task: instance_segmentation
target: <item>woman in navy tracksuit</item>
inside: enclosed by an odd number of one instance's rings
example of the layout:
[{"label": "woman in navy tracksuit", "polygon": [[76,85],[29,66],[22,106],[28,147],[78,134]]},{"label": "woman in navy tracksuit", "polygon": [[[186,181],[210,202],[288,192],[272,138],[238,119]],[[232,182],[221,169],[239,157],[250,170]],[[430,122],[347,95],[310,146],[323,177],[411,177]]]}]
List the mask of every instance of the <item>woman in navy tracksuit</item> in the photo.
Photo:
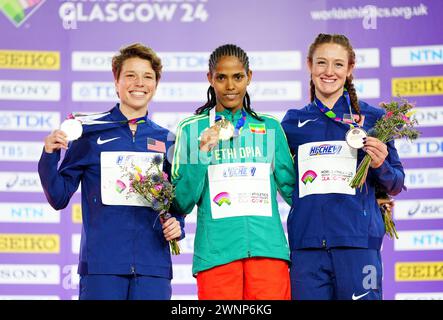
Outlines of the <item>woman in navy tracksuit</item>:
[{"label": "woman in navy tracksuit", "polygon": [[[352,148],[347,143],[345,137],[352,124],[368,132],[383,114],[383,110],[373,107],[362,101],[358,101],[352,81],[352,73],[355,62],[355,53],[347,38],[342,35],[319,34],[310,48],[307,61],[311,76],[311,103],[303,108],[289,110],[282,121],[289,145],[295,156],[295,166],[298,174],[293,197],[293,203],[288,219],[288,233],[291,252],[291,283],[293,299],[382,299],[382,266],[380,250],[385,231],[383,218],[375,197],[375,184],[391,195],[399,194],[404,184],[404,172],[393,142],[385,144],[373,137],[365,137],[363,149]],[[372,158],[366,183],[361,190],[348,186],[355,173],[357,165],[367,152]]]},{"label": "woman in navy tracksuit", "polygon": [[130,202],[123,196],[117,196],[128,186],[122,186],[121,181],[113,179],[114,173],[122,177],[121,166],[130,159],[137,157],[147,159],[156,154],[164,159],[164,170],[170,172],[170,164],[166,156],[167,151],[174,143],[168,131],[147,118],[148,105],[155,93],[162,69],[161,60],[153,50],[140,44],[135,44],[122,48],[113,59],[113,70],[116,90],[120,100],[110,111],[102,115],[95,124],[87,125],[83,124],[83,134],[78,140],[72,141],[59,168],[56,167],[60,159],[60,149],[68,149],[68,132],[56,130],[46,137],[44,149],[40,160],[38,169],[42,185],[49,203],[57,210],[65,208],[80,184],[82,189],[82,231],[78,270],[80,277],[79,299],[84,300],[122,300],[171,299],[172,265],[168,240],[184,237],[184,219],[179,213],[162,224],[157,219],[158,213],[152,209]]}]

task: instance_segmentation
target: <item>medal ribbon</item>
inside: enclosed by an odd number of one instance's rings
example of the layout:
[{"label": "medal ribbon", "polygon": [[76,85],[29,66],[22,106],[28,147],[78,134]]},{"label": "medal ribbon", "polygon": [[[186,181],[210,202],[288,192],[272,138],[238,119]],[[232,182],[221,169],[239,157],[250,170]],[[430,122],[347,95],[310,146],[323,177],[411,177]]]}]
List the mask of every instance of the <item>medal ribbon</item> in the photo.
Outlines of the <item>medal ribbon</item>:
[{"label": "medal ribbon", "polygon": [[[234,131],[234,137],[238,137],[240,134],[243,128],[246,121],[246,113],[243,108],[241,111],[242,115],[240,119],[237,120]],[[224,119],[224,117],[222,116],[217,115],[215,118],[215,121],[218,121]]]},{"label": "medal ribbon", "polygon": [[325,106],[324,105],[317,97],[314,98],[314,102],[321,112],[330,119],[336,122],[343,123],[341,124],[349,125],[350,128],[358,127],[360,126],[356,123],[352,113],[351,106],[351,104],[349,94],[346,88],[345,87],[343,94],[345,98],[348,105],[352,123],[349,123],[344,121],[340,118],[330,109]]},{"label": "medal ribbon", "polygon": [[147,115],[140,117],[127,120],[113,121],[106,121],[96,120],[94,119],[100,118],[109,114],[109,112],[104,113],[85,114],[81,113],[72,113],[68,115],[67,119],[75,119],[79,121],[84,125],[108,124],[116,123],[129,124],[139,124],[147,122]]}]

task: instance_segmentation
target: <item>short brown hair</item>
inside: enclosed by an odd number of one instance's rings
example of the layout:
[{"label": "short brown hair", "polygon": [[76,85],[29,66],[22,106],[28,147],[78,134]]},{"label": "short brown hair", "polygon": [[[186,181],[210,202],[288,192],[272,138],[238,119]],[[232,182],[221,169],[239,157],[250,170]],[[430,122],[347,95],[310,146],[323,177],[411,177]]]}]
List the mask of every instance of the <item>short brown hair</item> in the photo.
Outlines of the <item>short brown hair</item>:
[{"label": "short brown hair", "polygon": [[124,61],[131,58],[138,57],[145,60],[150,61],[151,64],[156,76],[156,82],[158,83],[161,77],[162,67],[161,59],[158,56],[151,48],[147,47],[140,43],[136,43],[123,47],[119,51],[119,53],[112,57],[112,70],[115,80],[118,80]]}]

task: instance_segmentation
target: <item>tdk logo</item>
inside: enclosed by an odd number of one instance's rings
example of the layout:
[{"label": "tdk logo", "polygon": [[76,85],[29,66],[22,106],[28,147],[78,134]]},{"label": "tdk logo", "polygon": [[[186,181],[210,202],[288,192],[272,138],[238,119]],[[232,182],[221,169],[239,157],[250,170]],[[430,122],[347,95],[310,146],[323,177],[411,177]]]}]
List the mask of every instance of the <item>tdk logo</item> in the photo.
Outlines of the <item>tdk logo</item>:
[{"label": "tdk logo", "polygon": [[182,71],[202,71],[206,70],[207,66],[207,62],[209,57],[209,53],[192,53],[178,52],[176,53],[164,53],[162,56],[161,54],[164,67],[166,71],[173,71],[177,72]]},{"label": "tdk logo", "polygon": [[437,137],[433,138],[422,138],[418,139],[412,143],[403,140],[398,142],[397,149],[401,157],[404,158],[411,158],[434,157],[439,157],[443,156],[443,137]]},{"label": "tdk logo", "polygon": [[60,118],[60,112],[45,112],[11,111],[0,111],[0,130],[4,130],[31,131],[51,131],[59,126]]},{"label": "tdk logo", "polygon": [[223,177],[243,177],[254,176],[256,171],[256,167],[252,167],[241,166],[237,167],[234,167],[225,169],[223,172]]},{"label": "tdk logo", "polygon": [[323,144],[323,145],[311,147],[310,153],[309,155],[311,156],[324,155],[339,154],[342,148],[342,146],[338,145]]}]

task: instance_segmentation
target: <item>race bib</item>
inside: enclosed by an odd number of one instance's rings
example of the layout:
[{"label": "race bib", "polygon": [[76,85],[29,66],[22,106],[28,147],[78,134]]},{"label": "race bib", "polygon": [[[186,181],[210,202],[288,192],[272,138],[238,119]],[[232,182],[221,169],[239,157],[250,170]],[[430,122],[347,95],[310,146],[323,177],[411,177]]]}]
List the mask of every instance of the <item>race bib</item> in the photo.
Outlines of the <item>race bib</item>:
[{"label": "race bib", "polygon": [[[106,205],[147,206],[147,203],[142,196],[130,191],[130,186],[129,173],[135,173],[135,166],[138,166],[144,174],[150,166],[153,158],[157,155],[164,156],[160,153],[140,152],[102,152],[100,156],[101,170],[101,191],[102,203]],[[162,164],[160,164],[160,168],[162,168]]]},{"label": "race bib", "polygon": [[351,180],[354,176],[356,171],[357,155],[357,150],[352,148],[344,141],[324,141],[320,142],[307,143],[299,146],[298,151],[299,193],[300,198],[308,195],[334,193],[355,195],[355,189],[349,186]]},{"label": "race bib", "polygon": [[211,202],[212,219],[218,219],[230,217],[249,216],[272,216],[272,210],[270,180],[270,163],[227,163],[226,164],[210,165],[208,168],[208,173]]}]

